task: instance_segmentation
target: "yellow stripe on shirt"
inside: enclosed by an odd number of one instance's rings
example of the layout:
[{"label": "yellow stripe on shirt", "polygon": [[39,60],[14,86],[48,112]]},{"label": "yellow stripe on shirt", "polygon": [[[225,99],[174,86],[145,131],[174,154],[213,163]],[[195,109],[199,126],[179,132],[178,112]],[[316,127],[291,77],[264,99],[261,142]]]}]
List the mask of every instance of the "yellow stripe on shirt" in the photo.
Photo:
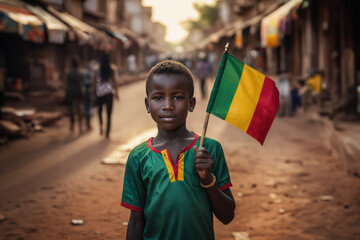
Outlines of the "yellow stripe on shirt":
[{"label": "yellow stripe on shirt", "polygon": [[167,149],[166,149],[161,152],[165,163],[169,174],[170,182],[174,182],[176,181],[175,177],[175,173],[174,173],[169,155]]},{"label": "yellow stripe on shirt", "polygon": [[179,155],[178,170],[178,181],[184,181],[184,154],[182,151]]}]

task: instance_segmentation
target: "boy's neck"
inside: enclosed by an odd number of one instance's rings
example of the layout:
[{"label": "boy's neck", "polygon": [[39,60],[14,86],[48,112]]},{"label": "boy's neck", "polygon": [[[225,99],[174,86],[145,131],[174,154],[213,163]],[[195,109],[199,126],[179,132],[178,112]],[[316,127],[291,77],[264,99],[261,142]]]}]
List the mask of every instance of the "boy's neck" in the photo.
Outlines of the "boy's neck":
[{"label": "boy's neck", "polygon": [[184,123],[176,129],[170,131],[166,130],[163,129],[158,126],[158,135],[153,139],[152,144],[155,149],[159,149],[161,152],[163,149],[167,149],[174,164],[176,164],[176,160],[181,150],[182,149],[189,145],[194,139],[194,133],[190,132],[186,127],[185,123]]},{"label": "boy's neck", "polygon": [[186,124],[184,123],[176,129],[170,131],[162,129],[163,128],[158,127],[158,133],[156,137],[153,139],[157,142],[167,141],[168,142],[180,141],[186,139],[195,137],[193,136],[195,135],[186,128]]}]

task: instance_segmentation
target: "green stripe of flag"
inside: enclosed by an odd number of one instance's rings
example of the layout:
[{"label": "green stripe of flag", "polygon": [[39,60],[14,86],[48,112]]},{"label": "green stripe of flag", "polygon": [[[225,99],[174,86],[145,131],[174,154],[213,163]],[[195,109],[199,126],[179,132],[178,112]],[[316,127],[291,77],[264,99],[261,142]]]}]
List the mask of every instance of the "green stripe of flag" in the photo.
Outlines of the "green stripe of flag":
[{"label": "green stripe of flag", "polygon": [[222,55],[218,70],[214,84],[212,90],[208,103],[208,104],[206,112],[210,113],[212,109],[217,93],[220,83],[225,67],[227,59],[228,53],[226,52],[225,51]]},{"label": "green stripe of flag", "polygon": [[[244,63],[243,63],[227,53],[224,53],[221,61],[219,69],[222,69],[222,72],[218,71],[218,74],[215,81],[213,90],[210,97],[209,102],[213,106],[208,105],[207,112],[210,112],[216,116],[220,118],[225,120],[226,117],[231,104],[240,81],[244,66]],[[225,63],[223,63],[223,69],[221,64],[225,59]]]}]

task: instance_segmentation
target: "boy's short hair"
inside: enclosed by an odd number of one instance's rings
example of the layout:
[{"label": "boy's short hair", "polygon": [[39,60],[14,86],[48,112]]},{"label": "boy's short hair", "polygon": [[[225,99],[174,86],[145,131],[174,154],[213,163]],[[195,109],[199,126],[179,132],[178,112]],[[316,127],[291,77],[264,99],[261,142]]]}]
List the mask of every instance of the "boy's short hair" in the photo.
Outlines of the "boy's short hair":
[{"label": "boy's short hair", "polygon": [[190,71],[186,66],[179,62],[172,60],[166,60],[156,64],[156,65],[151,68],[147,76],[146,81],[146,93],[147,95],[150,87],[150,82],[151,82],[154,75],[155,74],[175,74],[184,75],[188,81],[189,85],[189,97],[193,97],[194,91],[194,84],[193,77]]}]

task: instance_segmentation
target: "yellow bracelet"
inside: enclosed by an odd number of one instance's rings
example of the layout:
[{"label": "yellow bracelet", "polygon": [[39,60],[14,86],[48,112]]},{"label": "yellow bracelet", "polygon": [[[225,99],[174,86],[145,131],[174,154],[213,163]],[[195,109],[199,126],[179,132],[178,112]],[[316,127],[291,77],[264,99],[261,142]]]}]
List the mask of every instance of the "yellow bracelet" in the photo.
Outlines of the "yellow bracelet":
[{"label": "yellow bracelet", "polygon": [[201,181],[200,179],[200,183],[201,187],[206,188],[208,188],[213,187],[216,181],[216,178],[214,174],[212,172],[211,175],[213,179],[211,183],[207,185],[204,185]]}]

